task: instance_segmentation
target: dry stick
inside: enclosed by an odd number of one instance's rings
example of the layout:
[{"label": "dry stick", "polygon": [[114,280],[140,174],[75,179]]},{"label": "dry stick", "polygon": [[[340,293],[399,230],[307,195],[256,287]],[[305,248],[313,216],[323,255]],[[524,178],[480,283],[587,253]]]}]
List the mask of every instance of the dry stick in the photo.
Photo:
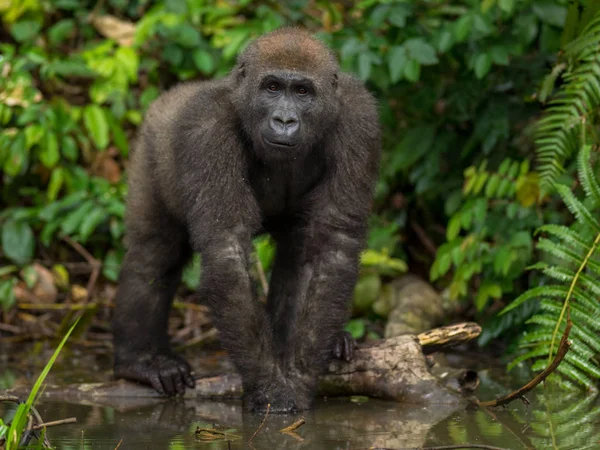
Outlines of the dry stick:
[{"label": "dry stick", "polygon": [[278,431],[282,432],[281,433],[291,437],[295,439],[300,442],[304,441],[304,440],[300,435],[296,433],[296,430],[301,427],[305,423],[305,419],[301,418],[287,427],[284,428]]},{"label": "dry stick", "polygon": [[484,402],[477,402],[478,405],[488,407],[495,407],[507,404],[516,399],[525,397],[524,395],[546,379],[551,373],[555,371],[564,358],[569,349],[571,344],[568,340],[569,333],[572,326],[571,320],[569,319],[561,339],[559,347],[555,356],[551,363],[540,373],[525,385],[508,395]]},{"label": "dry stick", "polygon": [[[34,431],[38,429],[37,426],[44,423],[39,413],[35,407],[31,404],[27,428],[26,431]],[[20,398],[16,396],[0,394],[0,402],[4,402],[3,401],[16,403],[18,405],[25,402],[20,400]],[[47,437],[44,434],[44,445],[47,447],[52,447]],[[38,423],[33,426],[34,421]]]},{"label": "dry stick", "polygon": [[101,267],[101,263],[96,259],[80,244],[69,237],[66,236],[62,239],[67,243],[78,253],[85,259],[92,268],[89,280],[86,288],[87,292],[86,297],[82,303],[87,304],[91,297],[92,291],[94,288],[97,280],[99,276]]},{"label": "dry stick", "polygon": [[118,443],[114,450],[118,450],[120,447],[123,441],[123,438],[121,438],[121,439]]},{"label": "dry stick", "polygon": [[269,403],[267,406],[266,414],[265,415],[262,422],[261,423],[257,429],[251,437],[247,443],[249,445],[255,437],[264,426],[270,411],[271,404]]},{"label": "dry stick", "polygon": [[83,304],[66,304],[62,303],[56,304],[48,304],[26,303],[17,303],[17,308],[21,310],[36,310],[34,311],[43,310],[64,310],[77,311],[87,309],[92,309],[99,305],[95,301],[90,303]]},{"label": "dry stick", "polygon": [[306,423],[305,419],[303,417],[298,420],[290,425],[278,431],[285,433],[292,432],[296,430]]},{"label": "dry stick", "polygon": [[39,424],[32,427],[33,430],[37,430],[41,429],[45,427],[50,427],[59,425],[76,423],[77,421],[78,420],[74,417],[70,417],[72,418],[68,418]]},{"label": "dry stick", "polygon": [[495,450],[510,450],[510,449],[482,444],[459,444],[457,445],[431,446],[432,447],[416,447],[409,449],[396,449],[377,447],[372,447],[368,450],[449,450],[472,449]]}]

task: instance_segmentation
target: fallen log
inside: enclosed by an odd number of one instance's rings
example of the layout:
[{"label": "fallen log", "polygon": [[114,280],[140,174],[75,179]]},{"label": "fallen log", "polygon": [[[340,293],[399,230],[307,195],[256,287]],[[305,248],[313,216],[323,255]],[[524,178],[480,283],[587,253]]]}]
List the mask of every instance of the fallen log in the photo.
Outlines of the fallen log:
[{"label": "fallen log", "polygon": [[[435,329],[418,335],[404,335],[360,345],[355,350],[353,359],[349,362],[333,361],[325,374],[320,377],[318,391],[321,396],[338,396],[361,395],[414,404],[460,403],[464,400],[459,393],[445,386],[429,372],[425,354],[435,350],[451,347],[476,338],[482,329],[475,323],[463,323]],[[46,386],[42,395],[46,398],[70,398],[94,400],[106,400],[122,398],[159,398],[158,394],[149,387],[122,380],[103,383],[92,383],[64,386]],[[186,397],[219,399],[240,398],[242,394],[241,378],[236,374],[228,374],[197,379],[195,390],[186,392]],[[23,388],[6,391],[13,395],[22,395],[27,391]]]}]

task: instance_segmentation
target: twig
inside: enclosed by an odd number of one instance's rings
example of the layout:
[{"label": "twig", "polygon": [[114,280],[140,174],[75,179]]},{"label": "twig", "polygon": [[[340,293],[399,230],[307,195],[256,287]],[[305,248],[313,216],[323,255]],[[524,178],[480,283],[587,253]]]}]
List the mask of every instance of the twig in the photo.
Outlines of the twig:
[{"label": "twig", "polygon": [[267,406],[266,414],[265,415],[262,422],[261,423],[257,429],[251,437],[247,443],[249,445],[255,437],[260,431],[264,426],[265,424],[270,411],[270,406],[271,408],[270,402]]},{"label": "twig", "polygon": [[118,443],[114,450],[118,450],[120,447],[123,441],[123,438],[121,438],[121,439]]},{"label": "twig", "polygon": [[89,280],[86,288],[87,292],[86,297],[82,303],[87,304],[90,299],[97,280],[99,276],[101,267],[101,263],[90,254],[82,245],[77,242],[73,240],[68,236],[62,238],[68,244],[78,253],[85,259],[92,268]]},{"label": "twig", "polygon": [[2,323],[0,323],[0,331],[4,331],[9,332],[15,334],[20,334],[22,331],[20,327],[8,324]]},{"label": "twig", "polygon": [[75,417],[70,417],[72,418],[68,418],[49,422],[43,423],[38,424],[32,427],[33,430],[38,430],[46,427],[50,427],[59,425],[75,423],[78,421]]},{"label": "twig", "polygon": [[413,230],[425,248],[431,255],[435,256],[437,252],[436,246],[432,240],[427,235],[425,231],[417,222],[411,221],[410,225]]},{"label": "twig", "polygon": [[540,373],[525,385],[508,395],[484,402],[477,402],[478,405],[488,407],[495,407],[505,405],[518,398],[524,398],[524,395],[546,379],[551,373],[555,371],[564,358],[568,351],[571,344],[568,340],[569,333],[572,326],[571,320],[568,320],[556,354],[551,363]]},{"label": "twig", "polygon": [[67,304],[63,303],[53,304],[29,303],[17,303],[17,308],[23,310],[66,310],[75,311],[87,309],[92,309],[99,305],[95,302],[93,302],[84,304],[83,303]]},{"label": "twig", "polygon": [[[23,436],[26,442],[31,438],[31,433],[48,426],[58,425],[64,423],[71,423],[77,419],[71,418],[52,422],[44,423],[39,413],[35,407],[31,404],[28,419],[28,424]],[[18,405],[24,402],[17,396],[0,394],[0,402],[6,401],[15,403]],[[44,446],[49,448],[52,446],[44,432],[43,440]]]},{"label": "twig", "polygon": [[279,431],[283,433],[292,432],[296,430],[306,423],[306,422],[304,418],[300,418],[300,419],[288,426],[280,430]]},{"label": "twig", "polygon": [[368,450],[449,450],[472,449],[495,450],[510,450],[510,449],[482,444],[459,444],[457,445],[431,446],[429,447],[415,447],[408,449],[396,449],[377,447],[372,447]]},{"label": "twig", "polygon": [[300,442],[303,442],[304,440],[300,435],[296,433],[296,430],[301,427],[305,423],[305,419],[301,418],[287,427],[283,428],[284,429],[278,430],[283,434],[284,434],[293,438]]}]

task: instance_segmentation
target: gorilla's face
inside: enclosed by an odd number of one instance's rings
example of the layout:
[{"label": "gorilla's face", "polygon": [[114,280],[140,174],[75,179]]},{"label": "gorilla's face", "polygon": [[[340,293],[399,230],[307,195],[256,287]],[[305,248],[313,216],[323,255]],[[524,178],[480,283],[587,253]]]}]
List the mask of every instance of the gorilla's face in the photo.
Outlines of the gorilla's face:
[{"label": "gorilla's face", "polygon": [[291,151],[307,143],[307,136],[310,132],[311,112],[314,112],[314,103],[316,99],[316,93],[314,85],[311,80],[300,75],[288,72],[269,73],[262,78],[256,103],[259,122],[258,136],[262,147],[276,151]]},{"label": "gorilla's face", "polygon": [[327,135],[327,130],[335,119],[336,113],[334,96],[335,88],[333,83],[325,83],[316,76],[292,70],[265,70],[254,76],[248,76],[240,86],[240,92],[243,92],[242,121],[245,131],[251,139],[254,149],[267,158],[297,157],[314,147],[318,143],[323,143]]}]

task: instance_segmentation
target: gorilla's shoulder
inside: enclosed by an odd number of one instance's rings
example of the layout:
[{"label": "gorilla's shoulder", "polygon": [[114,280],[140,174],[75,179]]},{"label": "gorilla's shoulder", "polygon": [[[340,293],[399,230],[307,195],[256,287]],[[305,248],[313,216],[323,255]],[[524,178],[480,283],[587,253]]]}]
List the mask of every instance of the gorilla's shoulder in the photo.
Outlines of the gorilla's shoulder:
[{"label": "gorilla's shoulder", "polygon": [[189,119],[201,117],[206,117],[215,114],[219,108],[230,108],[229,101],[231,89],[228,78],[222,80],[185,82],[173,87],[159,96],[152,104],[147,113],[147,120],[154,121],[162,121],[158,118],[168,118],[172,120],[183,115]]}]

